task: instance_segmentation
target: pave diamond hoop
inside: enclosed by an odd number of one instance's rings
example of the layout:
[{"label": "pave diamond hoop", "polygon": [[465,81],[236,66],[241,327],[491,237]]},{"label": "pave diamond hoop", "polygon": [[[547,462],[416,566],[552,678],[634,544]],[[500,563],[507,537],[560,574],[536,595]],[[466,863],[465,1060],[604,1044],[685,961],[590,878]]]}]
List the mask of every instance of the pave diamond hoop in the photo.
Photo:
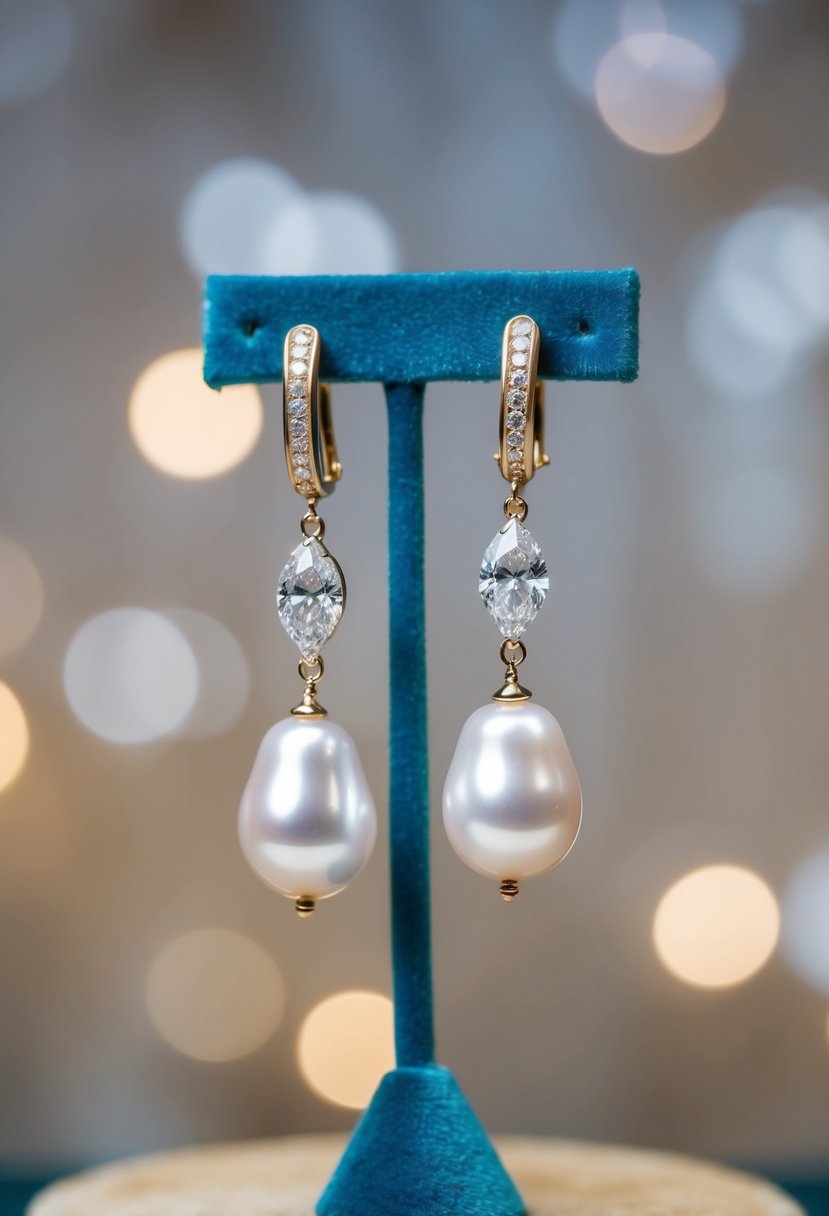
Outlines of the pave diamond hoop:
[{"label": "pave diamond hoop", "polygon": [[532,478],[534,471],[550,462],[544,450],[543,428],[544,416],[543,385],[537,376],[540,333],[537,324],[528,316],[520,315],[511,319],[505,326],[502,343],[501,401],[500,422],[500,447],[496,457],[503,477],[515,486],[525,484]]},{"label": "pave diamond hoop", "polygon": [[321,345],[319,332],[312,326],[304,324],[292,328],[286,335],[283,354],[283,414],[286,463],[293,488],[306,499],[315,500],[332,493],[342,473],[337,454],[331,417],[328,385],[319,385],[319,368]]}]

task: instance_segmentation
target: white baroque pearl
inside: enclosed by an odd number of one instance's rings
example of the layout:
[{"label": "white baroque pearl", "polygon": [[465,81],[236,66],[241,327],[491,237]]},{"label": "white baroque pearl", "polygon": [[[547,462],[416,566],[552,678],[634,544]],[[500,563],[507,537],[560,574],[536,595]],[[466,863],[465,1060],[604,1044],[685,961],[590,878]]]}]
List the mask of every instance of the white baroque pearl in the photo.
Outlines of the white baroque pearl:
[{"label": "white baroque pearl", "polygon": [[579,781],[560,726],[549,710],[532,702],[508,704],[493,702],[475,711],[464,724],[446,778],[443,794],[443,817],[449,841],[462,860],[478,873],[501,880],[520,880],[555,867],[566,856],[576,840],[581,821],[582,799]]},{"label": "white baroque pearl", "polygon": [[377,824],[375,806],[354,741],[344,729],[328,719],[289,717],[276,723],[264,737],[242,797],[239,815],[239,836],[242,849],[252,868],[264,882],[289,898],[321,899],[336,893],[348,884],[367,862],[375,843]]}]

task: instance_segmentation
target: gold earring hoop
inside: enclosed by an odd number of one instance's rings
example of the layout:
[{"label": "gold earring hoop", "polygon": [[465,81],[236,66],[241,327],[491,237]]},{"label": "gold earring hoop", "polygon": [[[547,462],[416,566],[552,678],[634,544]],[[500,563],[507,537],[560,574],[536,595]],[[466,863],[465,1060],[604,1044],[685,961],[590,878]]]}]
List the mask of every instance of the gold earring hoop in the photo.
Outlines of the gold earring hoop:
[{"label": "gold earring hoop", "polygon": [[289,330],[285,339],[283,357],[283,414],[286,463],[293,488],[311,503],[332,493],[343,472],[337,454],[331,415],[329,388],[319,383],[319,368],[321,344],[319,332],[311,325],[298,325]]},{"label": "gold earring hoop", "polygon": [[516,489],[530,480],[536,470],[549,463],[549,458],[544,449],[544,403],[543,384],[537,376],[540,335],[538,325],[528,316],[520,315],[511,319],[505,327],[502,344],[501,403],[500,414],[500,448],[496,455],[502,475]]}]

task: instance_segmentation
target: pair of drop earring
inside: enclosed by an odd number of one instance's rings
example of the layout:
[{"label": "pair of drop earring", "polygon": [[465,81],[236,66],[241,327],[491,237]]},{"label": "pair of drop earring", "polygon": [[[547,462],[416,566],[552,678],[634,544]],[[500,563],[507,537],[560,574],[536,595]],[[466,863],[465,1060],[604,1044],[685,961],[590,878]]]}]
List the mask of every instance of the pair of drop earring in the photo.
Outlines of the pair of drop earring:
[{"label": "pair of drop earring", "polygon": [[[243,853],[263,882],[294,901],[299,916],[311,916],[318,901],[341,891],[367,863],[376,839],[378,816],[354,741],[342,727],[329,720],[316,695],[324,670],[320,652],[342,619],[346,593],[342,570],[323,543],[324,524],[315,507],[334,490],[342,470],[337,458],[327,386],[319,384],[320,335],[310,324],[291,328],[284,346],[283,399],[286,461],[293,489],[308,502],[300,525],[303,538],[281,573],[276,599],[281,623],[300,651],[299,673],[305,684],[301,702],[265,734],[239,807],[239,832]],[[569,852],[581,827],[582,797],[578,778],[559,723],[519,682],[518,669],[528,654],[522,636],[546,597],[549,577],[540,548],[524,525],[528,504],[519,492],[548,458],[543,451],[543,386],[537,378],[539,330],[532,318],[518,315],[505,325],[502,350],[499,469],[511,488],[504,504],[505,521],[483,554],[478,590],[503,638],[500,650],[506,677],[489,704],[474,711],[463,726],[444,785],[443,816],[448,838],[458,856],[476,872],[498,881],[502,898],[510,902],[518,893],[520,881],[555,867]]]}]

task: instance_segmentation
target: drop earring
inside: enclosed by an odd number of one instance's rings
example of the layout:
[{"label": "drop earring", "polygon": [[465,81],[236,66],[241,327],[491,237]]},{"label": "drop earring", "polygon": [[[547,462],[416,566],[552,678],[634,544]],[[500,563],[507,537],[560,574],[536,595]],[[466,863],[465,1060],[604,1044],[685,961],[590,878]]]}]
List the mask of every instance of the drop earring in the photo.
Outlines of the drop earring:
[{"label": "drop earring", "polygon": [[335,447],[327,386],[318,384],[320,335],[311,325],[292,327],[285,340],[283,367],[284,452],[293,489],[308,502],[300,526],[304,538],[292,553],[279,578],[277,598],[279,620],[300,651],[299,673],[305,684],[301,702],[265,734],[240,804],[239,839],[248,862],[264,882],[293,901],[300,917],[311,916],[318,901],[341,891],[367,862],[376,838],[376,810],[354,741],[342,727],[331,721],[317,699],[317,688],[325,670],[320,652],[338,626],[345,606],[345,582],[339,566],[323,543],[324,523],[316,511],[317,501],[331,494],[342,473]]},{"label": "drop earring", "polygon": [[518,893],[520,881],[555,867],[567,854],[576,840],[581,821],[582,799],[579,781],[560,725],[548,710],[532,701],[532,693],[518,682],[518,669],[528,655],[522,636],[543,603],[549,586],[547,568],[539,546],[524,525],[528,508],[519,491],[549,459],[543,451],[543,386],[537,378],[539,331],[531,317],[519,316],[509,321],[503,333],[499,469],[512,488],[504,503],[505,521],[484,553],[479,576],[479,592],[503,639],[499,653],[506,667],[504,683],[493,695],[491,703],[475,711],[463,725],[443,789],[443,817],[449,841],[460,858],[476,872],[499,881],[501,897],[510,902]]}]

